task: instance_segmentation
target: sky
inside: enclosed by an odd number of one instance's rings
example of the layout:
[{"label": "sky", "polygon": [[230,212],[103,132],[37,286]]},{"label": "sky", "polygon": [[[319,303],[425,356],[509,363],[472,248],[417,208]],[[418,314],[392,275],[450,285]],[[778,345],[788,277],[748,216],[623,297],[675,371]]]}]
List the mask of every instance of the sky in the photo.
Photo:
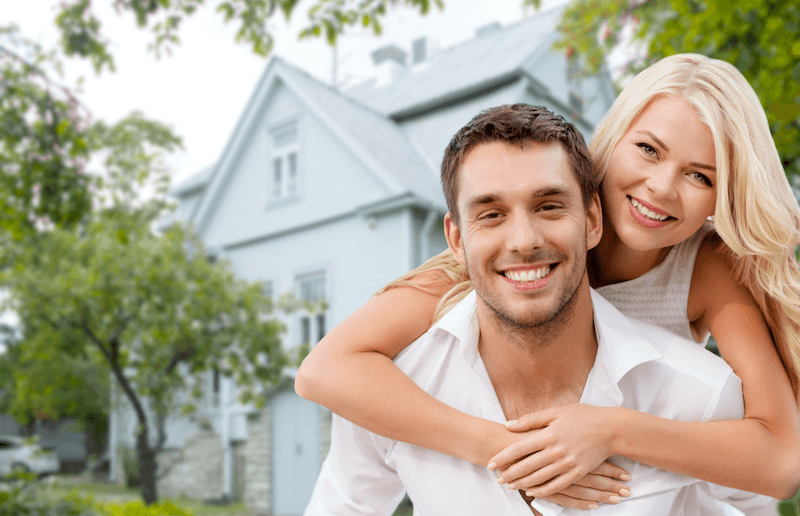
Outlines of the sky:
[{"label": "sky", "polygon": [[[117,13],[111,8],[112,0],[95,0],[94,5],[105,27],[105,33],[111,40],[117,71],[96,76],[88,64],[77,60],[66,60],[66,85],[73,85],[79,76],[84,76],[82,100],[96,118],[113,123],[134,110],[140,110],[148,117],[170,125],[183,139],[185,150],[169,159],[174,184],[216,161],[241,114],[268,62],[262,57],[254,55],[247,45],[235,43],[235,24],[226,25],[213,8],[218,2],[209,2],[192,17],[186,20],[180,34],[181,44],[168,56],[157,59],[147,48],[151,33],[137,28],[131,12]],[[379,38],[366,31],[357,31],[342,37],[338,51],[338,82],[350,87],[373,76],[370,52],[391,42],[409,51],[412,40],[422,36],[432,37],[443,49],[473,37],[476,29],[496,21],[507,26],[534,12],[523,9],[521,0],[445,0],[445,10],[433,9],[425,18],[412,10],[401,7],[391,10],[384,24],[384,33]],[[276,38],[274,53],[326,82],[331,82],[333,51],[323,40],[297,40],[314,0],[301,0],[288,24],[280,14],[268,23]],[[55,46],[58,41],[54,21],[58,0],[0,0],[0,24],[17,22],[25,35],[46,46]],[[560,4],[563,0],[544,0],[542,8]]]}]

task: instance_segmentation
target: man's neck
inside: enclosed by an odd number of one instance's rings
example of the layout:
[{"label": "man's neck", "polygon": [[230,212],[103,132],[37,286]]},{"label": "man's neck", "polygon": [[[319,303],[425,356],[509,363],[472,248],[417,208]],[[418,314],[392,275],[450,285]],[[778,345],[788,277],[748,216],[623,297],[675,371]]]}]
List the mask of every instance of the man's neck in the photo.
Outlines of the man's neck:
[{"label": "man's neck", "polygon": [[578,402],[595,359],[597,344],[594,329],[591,296],[588,284],[585,280],[576,294],[575,302],[564,315],[568,317],[568,324],[558,321],[526,331],[517,329],[511,332],[496,320],[488,307],[479,301],[477,313],[480,327],[479,350],[489,376],[507,419],[515,419],[524,414],[552,406]]}]

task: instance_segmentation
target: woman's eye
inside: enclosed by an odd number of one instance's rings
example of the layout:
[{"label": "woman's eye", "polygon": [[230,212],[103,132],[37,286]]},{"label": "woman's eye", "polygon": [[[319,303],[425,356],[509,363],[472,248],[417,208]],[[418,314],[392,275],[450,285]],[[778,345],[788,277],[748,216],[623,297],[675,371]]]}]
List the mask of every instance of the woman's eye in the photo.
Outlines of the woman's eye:
[{"label": "woman's eye", "polygon": [[712,182],[711,181],[708,177],[701,173],[696,171],[692,171],[694,172],[691,172],[691,176],[696,180],[705,184],[709,186],[713,186]]},{"label": "woman's eye", "polygon": [[644,142],[642,142],[635,144],[639,147],[649,156],[656,157],[658,154],[655,148],[649,144]]}]

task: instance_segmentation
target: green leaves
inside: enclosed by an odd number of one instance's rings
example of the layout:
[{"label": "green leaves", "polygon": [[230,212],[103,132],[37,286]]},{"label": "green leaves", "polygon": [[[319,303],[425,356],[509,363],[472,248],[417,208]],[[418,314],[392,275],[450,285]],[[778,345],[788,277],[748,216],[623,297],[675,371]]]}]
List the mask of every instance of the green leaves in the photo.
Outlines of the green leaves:
[{"label": "green leaves", "polygon": [[89,186],[92,182],[85,169],[89,154],[87,146],[88,114],[70,91],[53,82],[48,74],[59,73],[60,63],[53,54],[44,52],[38,45],[22,37],[15,26],[0,27],[0,113],[0,228],[9,231],[18,239],[25,233],[53,226],[68,226],[77,223],[90,208]]},{"label": "green leaves", "polygon": [[562,21],[563,38],[555,45],[579,60],[584,73],[595,73],[606,54],[615,46],[624,27],[632,27],[635,37],[647,50],[642,60],[627,63],[631,72],[635,73],[666,56],[686,52],[698,53],[729,62],[737,67],[754,88],[766,112],[772,133],[787,174],[791,177],[800,175],[800,91],[797,87],[800,70],[800,7],[796,2],[776,2],[765,0],[749,0],[732,3],[726,0],[661,0],[644,2],[620,0],[590,0],[586,2],[574,2],[565,10]]}]

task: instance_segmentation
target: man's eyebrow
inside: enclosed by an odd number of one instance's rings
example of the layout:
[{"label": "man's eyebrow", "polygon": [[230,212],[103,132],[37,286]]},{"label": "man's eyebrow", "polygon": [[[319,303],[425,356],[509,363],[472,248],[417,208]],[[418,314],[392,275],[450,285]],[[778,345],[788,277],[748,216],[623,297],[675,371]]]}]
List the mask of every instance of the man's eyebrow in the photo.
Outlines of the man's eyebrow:
[{"label": "man's eyebrow", "polygon": [[[641,130],[636,132],[645,134],[655,141],[658,145],[662,147],[664,150],[669,151],[668,146],[651,132],[646,130]],[[692,167],[700,168],[712,171],[716,173],[716,168],[713,166],[697,162],[692,162],[688,164]]]},{"label": "man's eyebrow", "polygon": [[[554,184],[541,187],[532,193],[531,198],[535,199],[547,197],[573,197],[573,192],[565,185]],[[502,200],[500,195],[491,193],[477,195],[467,199],[465,208],[467,212],[480,206],[497,202]]]}]

